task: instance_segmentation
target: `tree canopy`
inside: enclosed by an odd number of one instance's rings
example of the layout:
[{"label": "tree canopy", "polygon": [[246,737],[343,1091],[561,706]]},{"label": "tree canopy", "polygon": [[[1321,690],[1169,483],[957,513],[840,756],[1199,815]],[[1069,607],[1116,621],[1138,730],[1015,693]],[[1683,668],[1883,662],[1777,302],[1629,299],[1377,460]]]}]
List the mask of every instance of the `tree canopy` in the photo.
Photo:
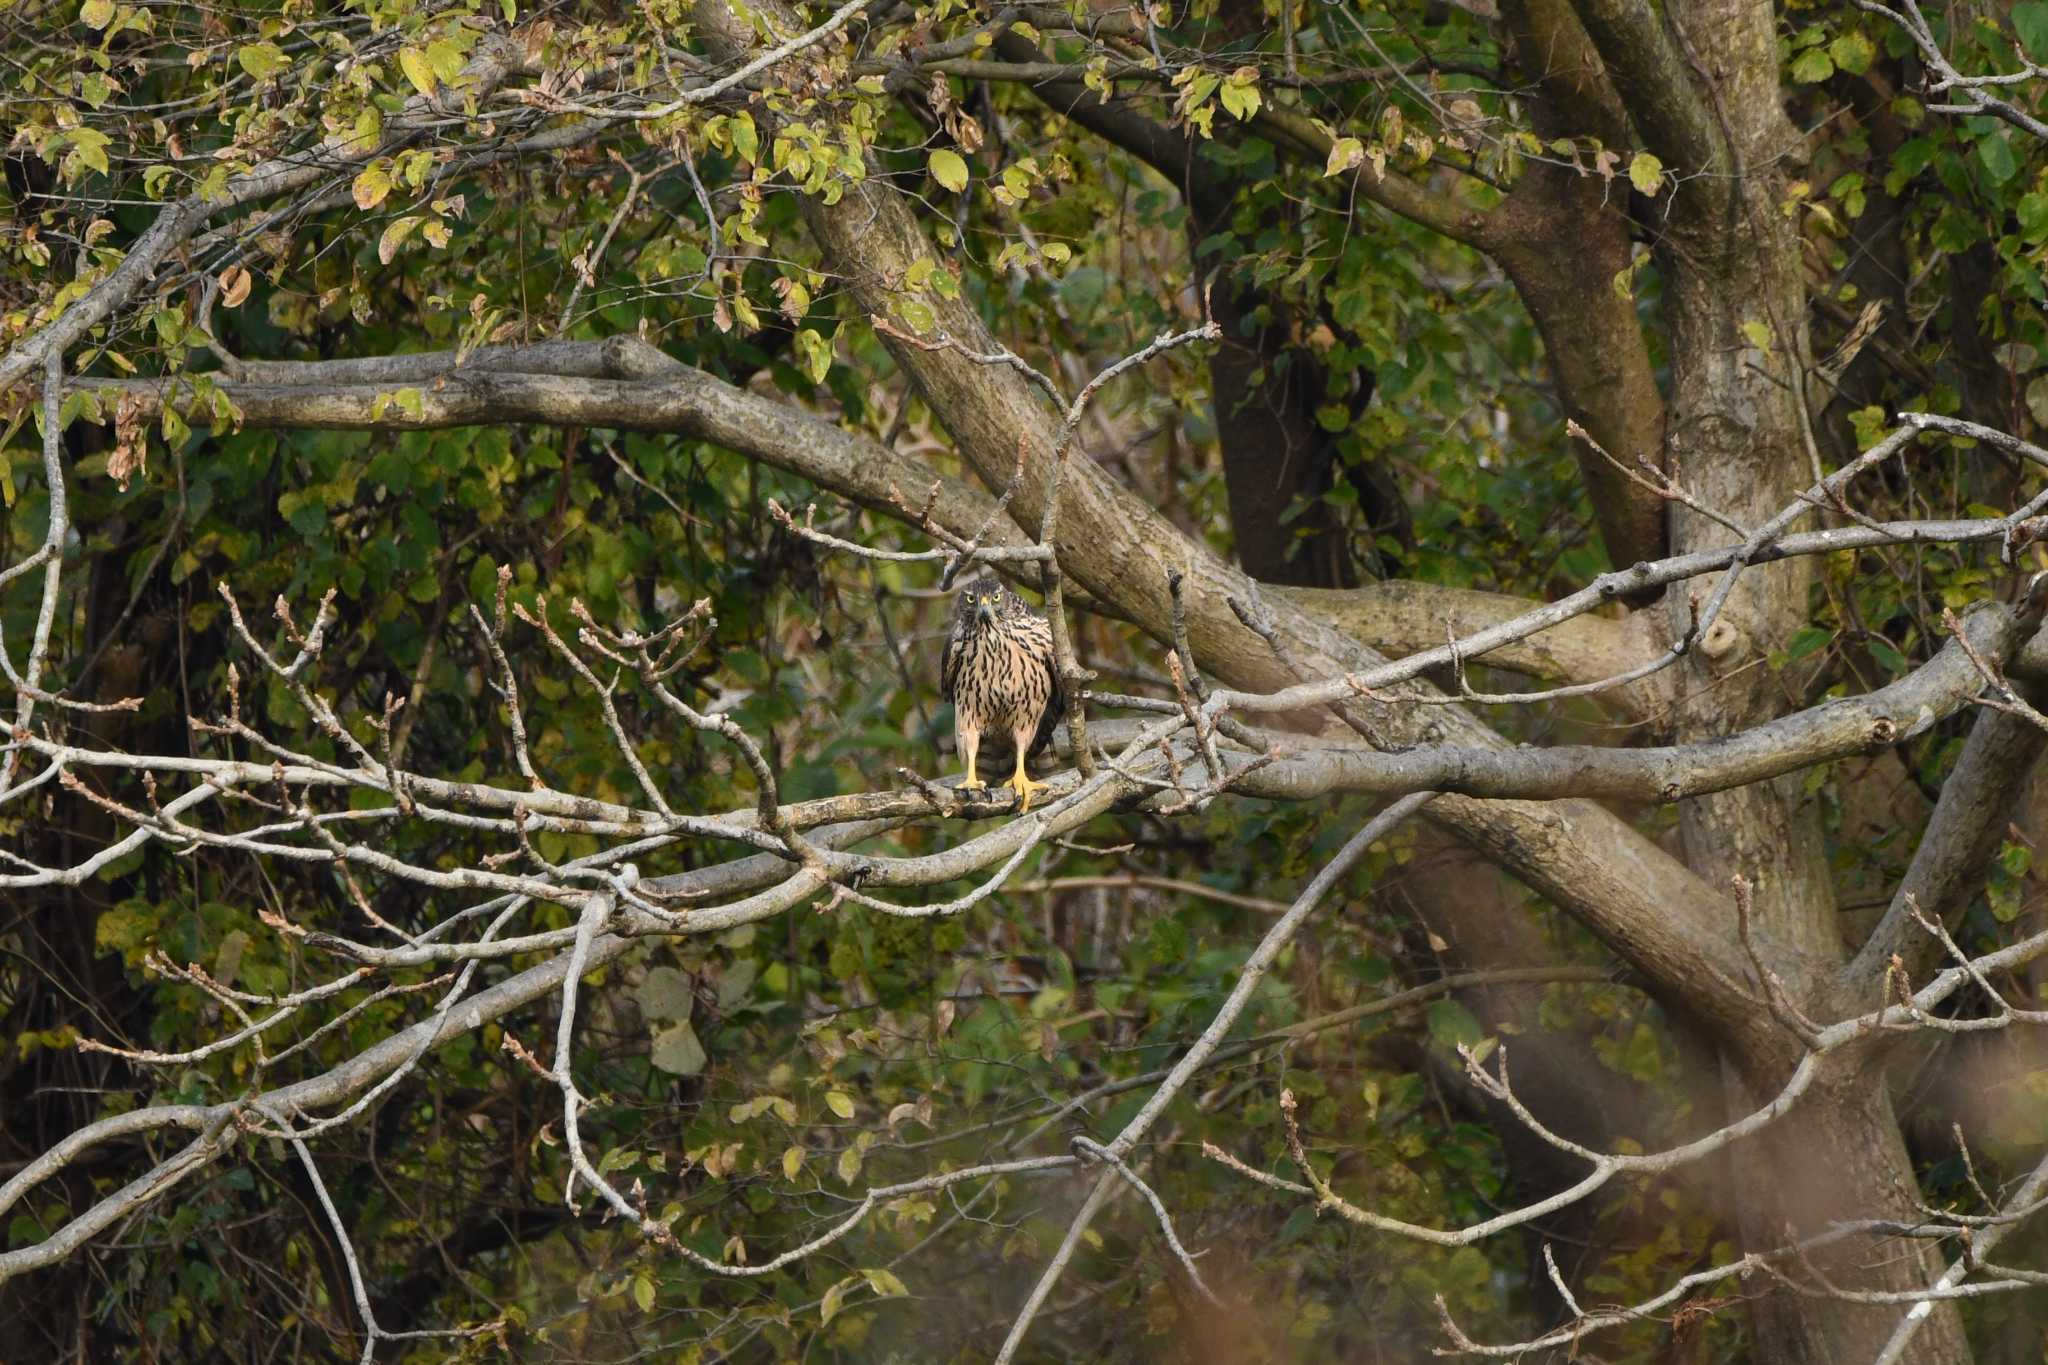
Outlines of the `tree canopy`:
[{"label": "tree canopy", "polygon": [[[441,0],[188,4],[16,0],[6,7],[0,373],[0,1355],[61,1359],[1273,1360],[2034,1361],[2047,1343],[2047,956],[2048,536],[2048,3],[1892,0],[1189,0],[1188,4]],[[1044,605],[1069,704],[1041,799],[962,789],[938,669],[952,594],[985,564]]]}]

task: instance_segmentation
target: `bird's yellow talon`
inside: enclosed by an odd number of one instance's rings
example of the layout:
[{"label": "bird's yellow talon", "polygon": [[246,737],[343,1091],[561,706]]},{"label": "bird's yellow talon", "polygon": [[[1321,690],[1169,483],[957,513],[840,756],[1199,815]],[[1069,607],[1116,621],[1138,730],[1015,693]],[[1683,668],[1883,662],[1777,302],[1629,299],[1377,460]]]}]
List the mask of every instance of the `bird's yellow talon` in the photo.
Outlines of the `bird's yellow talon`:
[{"label": "bird's yellow talon", "polygon": [[1028,813],[1033,794],[1037,791],[1046,789],[1050,784],[1037,782],[1029,778],[1025,770],[1021,756],[1016,771],[1011,780],[1004,785],[1016,791],[1019,797],[1019,815]]}]

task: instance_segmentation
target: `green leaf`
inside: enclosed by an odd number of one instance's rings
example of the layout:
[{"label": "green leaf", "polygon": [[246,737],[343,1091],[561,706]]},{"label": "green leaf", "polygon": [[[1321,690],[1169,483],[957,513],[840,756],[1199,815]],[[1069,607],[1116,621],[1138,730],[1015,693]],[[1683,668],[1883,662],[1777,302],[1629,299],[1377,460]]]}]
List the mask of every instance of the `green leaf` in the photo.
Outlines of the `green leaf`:
[{"label": "green leaf", "polygon": [[655,1067],[670,1074],[688,1076],[699,1074],[705,1068],[708,1058],[690,1023],[686,1019],[656,1034],[649,1059]]},{"label": "green leaf", "polygon": [[1629,177],[1634,187],[1645,196],[1654,197],[1662,181],[1664,170],[1661,160],[1650,152],[1639,152],[1632,158],[1629,168]]},{"label": "green leaf", "polygon": [[1995,919],[2002,924],[2011,922],[2017,918],[2024,904],[2020,886],[2013,881],[1988,883],[1986,887],[1986,901]]},{"label": "green leaf", "polygon": [[1821,627],[1808,626],[1795,633],[1785,652],[1786,661],[1794,661],[1807,656],[1828,644],[1833,638],[1833,633]]},{"label": "green leaf", "polygon": [[1432,1004],[1427,1013],[1428,1028],[1432,1038],[1448,1048],[1463,1044],[1469,1047],[1477,1045],[1484,1035],[1484,1031],[1476,1017],[1463,1005],[1449,998],[1443,998]]},{"label": "green leaf", "polygon": [[802,368],[814,384],[822,384],[831,365],[833,357],[831,344],[816,330],[806,328],[798,331],[795,336],[796,347],[801,356]]},{"label": "green leaf", "polygon": [[644,1273],[634,1275],[631,1292],[634,1303],[644,1313],[652,1312],[656,1296],[655,1286],[651,1278]]},{"label": "green leaf", "polygon": [[2023,236],[2030,245],[2037,245],[2048,238],[2048,195],[2034,190],[2020,197],[2015,209],[2017,220]]},{"label": "green leaf", "polygon": [[1837,68],[1852,75],[1860,75],[1867,71],[1876,54],[1874,44],[1860,30],[1839,35],[1828,47],[1828,54]]},{"label": "green leaf", "polygon": [[668,1021],[688,1019],[692,1011],[693,999],[692,984],[688,975],[674,968],[665,966],[652,969],[636,991],[635,997],[643,1015],[650,1019]]},{"label": "green leaf", "polygon": [[919,300],[911,298],[899,298],[895,304],[896,313],[915,333],[922,334],[931,332],[936,325],[936,315],[931,307]]},{"label": "green leaf", "polygon": [[2048,4],[2030,0],[2013,7],[2010,16],[2017,37],[2029,57],[2036,61],[2048,60]]},{"label": "green leaf", "polygon": [[123,902],[115,908],[101,913],[95,925],[95,942],[98,949],[126,951],[141,948],[156,931],[157,918],[138,902]]},{"label": "green leaf", "polygon": [[245,46],[238,50],[237,60],[247,74],[259,81],[290,67],[290,58],[272,42],[262,42]]},{"label": "green leaf", "polygon": [[1811,47],[1803,52],[1792,62],[1790,70],[1793,79],[1799,83],[1817,83],[1825,80],[1834,73],[1834,63],[1826,50],[1819,47]]},{"label": "green leaf", "polygon": [[1976,148],[1977,156],[1987,175],[1994,184],[2003,184],[2009,181],[2018,173],[2018,163],[2010,144],[2002,132],[1994,132],[1978,141]]},{"label": "green leaf", "polygon": [[2025,391],[2024,400],[2030,414],[2037,424],[2048,425],[2048,374],[2030,379]]},{"label": "green leaf", "polygon": [[957,152],[942,148],[932,152],[929,159],[929,171],[941,186],[956,194],[965,190],[969,177],[967,164]]}]

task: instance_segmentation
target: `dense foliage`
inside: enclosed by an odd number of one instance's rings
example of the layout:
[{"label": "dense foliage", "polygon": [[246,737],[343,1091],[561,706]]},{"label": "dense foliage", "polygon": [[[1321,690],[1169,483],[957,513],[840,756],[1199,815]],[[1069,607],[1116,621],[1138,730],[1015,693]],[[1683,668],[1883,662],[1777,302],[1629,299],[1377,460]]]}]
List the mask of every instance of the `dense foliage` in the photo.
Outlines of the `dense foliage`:
[{"label": "dense foliage", "polygon": [[[591,424],[354,430],[251,426],[217,381],[264,382],[264,364],[638,335],[689,366],[789,401],[972,479],[882,335],[932,335],[933,300],[970,299],[997,337],[1071,393],[1157,335],[1224,318],[1225,341],[1169,351],[1108,385],[1081,426],[1081,452],[1180,527],[1272,582],[1343,590],[1389,578],[1546,600],[1667,547],[1621,540],[1566,419],[1616,439],[1558,386],[1540,322],[1495,254],[1360,190],[1386,168],[1462,213],[1485,214],[1534,175],[1561,176],[1626,212],[1626,266],[1599,279],[1667,381],[1665,217],[1697,168],[1667,165],[1628,128],[1559,128],[1491,4],[1202,1],[1155,11],[879,2],[762,76],[662,112],[724,70],[684,4],[169,4],[18,0],[6,10],[0,346],[24,339],[111,274],[165,206],[324,140],[317,180],[218,216],[128,309],[72,352],[62,420],[71,527],[46,688],[131,709],[40,716],[79,746],[271,761],[248,739],[188,723],[240,712],[318,762],[353,760],[233,630],[225,589],[267,643],[275,598],[304,626],[332,590],[334,624],[310,685],[387,763],[454,781],[524,788],[487,625],[509,611],[648,632],[705,598],[716,627],[672,687],[761,740],[789,803],[952,772],[950,714],[938,698],[939,566],[838,555],[779,521],[772,503],[860,545],[921,551],[928,537],[711,440]],[[1551,1067],[1599,1105],[1596,1147],[1654,1149],[1725,1120],[1710,1048],[1575,920],[1429,830],[1408,829],[1374,852],[1264,982],[1230,1044],[1135,1159],[1231,1312],[1201,1302],[1135,1197],[1095,1224],[1026,1350],[1046,1359],[1411,1360],[1442,1343],[1437,1298],[1479,1338],[1533,1336],[1558,1317],[1545,1238],[1582,1301],[1634,1302],[1736,1253],[1718,1172],[1622,1183],[1537,1229],[1453,1250],[1385,1238],[1233,1174],[1203,1144],[1264,1170],[1289,1170],[1286,1090],[1311,1155],[1354,1202],[1408,1222],[1461,1227],[1555,1187],[1557,1172],[1466,1079],[1455,1048],[1544,1036]],[[1312,804],[1229,798],[1195,816],[1105,815],[958,917],[890,919],[834,897],[713,937],[647,938],[586,982],[576,1057],[590,1150],[703,1256],[759,1264],[852,1210],[868,1187],[1116,1133],[1231,987],[1267,923],[1372,809],[1357,796]],[[383,1346],[382,1358],[942,1359],[990,1357],[1088,1188],[1077,1174],[1008,1179],[899,1200],[833,1247],[755,1280],[697,1275],[567,1188],[559,1094],[513,1047],[547,1060],[548,1002],[450,1041],[317,1151],[386,1331],[496,1324],[473,1337]],[[1833,469],[1877,441],[1902,409],[1958,414],[2030,439],[2048,426],[2048,146],[1997,118],[1934,113],[1907,30],[1852,3],[1779,5],[1782,98],[1805,137],[1775,208],[1799,238],[1813,322],[1757,308],[1746,360],[1816,403],[1800,465]],[[227,848],[141,840],[76,883],[0,894],[0,1179],[85,1121],[151,1103],[208,1104],[337,1065],[430,1011],[459,963],[389,969],[255,1043],[162,1067],[86,1046],[187,1052],[243,1023],[188,963],[248,1010],[335,972],[311,933],[419,935],[482,897]],[[290,1146],[258,1138],[63,1265],[0,1286],[9,1359],[324,1358],[361,1349],[345,1258]],[[1985,543],[1893,547],[1821,560],[1807,624],[1757,661],[1788,708],[1884,686],[1943,646],[1942,612],[2004,593],[2012,573]],[[730,742],[678,725],[633,681],[593,687],[515,615],[504,633],[534,768],[552,787],[630,806],[643,800],[607,709],[676,811],[748,810],[755,780]],[[2048,1136],[2032,1042],[1993,1067],[1957,1038],[1897,1082],[1902,1121],[1927,1198],[1972,1210]],[[1846,921],[1874,923],[1971,728],[1969,709],[1882,753],[1802,772]],[[931,245],[878,329],[806,228],[805,211],[874,176],[914,203]],[[2001,517],[2040,487],[2021,459],[1932,438],[1858,489],[1870,517]],[[0,862],[76,863],[159,793],[116,769],[0,804]],[[0,544],[10,565],[41,546],[51,517],[34,373],[2,412]],[[1600,1340],[1607,1361],[1741,1359],[1749,1333],[1735,1285]],[[2039,828],[2017,815],[1955,936],[1974,951],[2040,927]],[[2048,5],[1954,5],[1935,25],[1958,69],[1989,73],[2048,58]],[[1166,649],[1109,614],[1079,610],[1074,638],[1101,689],[1172,697]],[[1487,712],[1516,740],[1631,745],[1656,720],[1604,697]],[[0,1250],[33,1246],[177,1135],[44,1184],[8,1214]],[[373,837],[412,866],[469,869],[512,847],[500,832],[396,820]],[[1509,921],[1527,979],[1399,994],[1499,960],[1434,918],[1447,893]],[[2028,1359],[2048,1334],[2040,1298],[2005,1296],[1963,1309],[1982,1359]],[[10,660],[36,635],[40,575],[0,588]],[[637,856],[647,877],[724,862],[732,847],[681,838]],[[863,847],[916,855],[962,838],[952,825],[909,823]],[[1082,118],[1084,98],[1170,144],[1152,158]],[[561,864],[608,846],[600,836],[535,832],[536,859]],[[474,90],[479,53],[508,34],[526,69]],[[234,829],[290,822],[277,794],[248,787]],[[192,396],[143,411],[105,381],[133,376]],[[574,928],[572,908],[531,904],[516,933]],[[383,130],[426,100],[432,126],[394,147]],[[482,963],[479,989],[554,952]],[[401,383],[381,398],[400,418],[427,396]],[[935,904],[971,891],[982,875],[915,893]],[[1669,808],[1626,812],[1668,842]],[[1968,1114],[1974,1170],[1948,1134]],[[1480,688],[1529,684],[1475,667]]]}]

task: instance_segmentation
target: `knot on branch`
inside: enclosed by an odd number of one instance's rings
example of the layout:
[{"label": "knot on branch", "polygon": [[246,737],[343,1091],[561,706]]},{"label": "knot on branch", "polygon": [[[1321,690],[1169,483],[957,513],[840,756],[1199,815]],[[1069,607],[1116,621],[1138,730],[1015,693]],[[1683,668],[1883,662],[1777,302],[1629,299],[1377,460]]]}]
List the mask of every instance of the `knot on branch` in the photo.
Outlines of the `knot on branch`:
[{"label": "knot on branch", "polygon": [[1702,657],[1716,664],[1732,662],[1747,652],[1744,633],[1726,620],[1715,620],[1699,638],[1698,647]]}]

